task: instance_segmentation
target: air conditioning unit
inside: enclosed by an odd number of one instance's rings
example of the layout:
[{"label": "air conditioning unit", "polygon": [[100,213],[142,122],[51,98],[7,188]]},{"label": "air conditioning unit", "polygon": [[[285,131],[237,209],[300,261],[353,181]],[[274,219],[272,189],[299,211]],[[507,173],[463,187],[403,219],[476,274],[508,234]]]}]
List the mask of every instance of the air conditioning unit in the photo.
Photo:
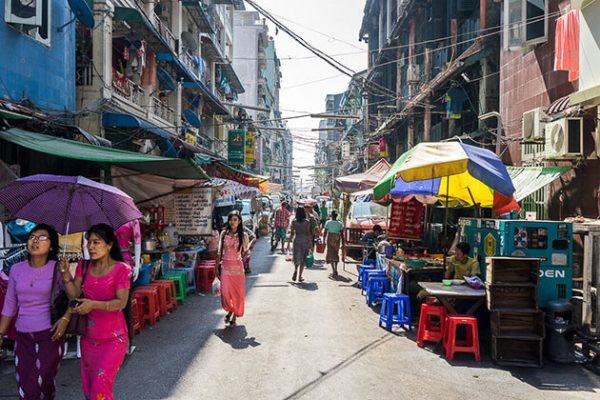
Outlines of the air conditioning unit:
[{"label": "air conditioning unit", "polygon": [[342,159],[346,159],[350,157],[350,143],[347,141],[343,141],[341,144],[341,155]]},{"label": "air conditioning unit", "polygon": [[541,108],[537,108],[523,113],[522,124],[522,138],[524,142],[529,142],[544,138],[545,121],[546,115]]},{"label": "air conditioning unit", "polygon": [[583,118],[563,118],[546,124],[545,141],[545,159],[569,159],[581,157],[583,153]]},{"label": "air conditioning unit", "polygon": [[421,80],[421,69],[419,64],[410,64],[408,65],[407,74],[407,81],[410,83],[420,82]]},{"label": "air conditioning unit", "polygon": [[8,23],[25,25],[30,26],[42,26],[42,2],[48,0],[5,0],[5,22]]}]

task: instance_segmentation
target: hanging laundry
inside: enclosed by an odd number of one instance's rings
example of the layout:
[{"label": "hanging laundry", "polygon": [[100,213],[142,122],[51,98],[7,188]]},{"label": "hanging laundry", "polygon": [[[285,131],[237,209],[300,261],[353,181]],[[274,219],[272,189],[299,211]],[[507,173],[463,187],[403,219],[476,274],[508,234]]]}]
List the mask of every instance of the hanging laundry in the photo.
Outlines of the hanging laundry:
[{"label": "hanging laundry", "polygon": [[130,54],[129,47],[125,47],[123,51],[123,59],[126,61],[128,61],[130,57]]},{"label": "hanging laundry", "polygon": [[150,52],[146,55],[147,62],[147,66],[144,70],[142,74],[141,81],[141,86],[146,87],[155,88],[157,84],[157,80],[156,76],[157,72],[157,68],[156,61],[154,53]]},{"label": "hanging laundry", "polygon": [[568,78],[571,82],[579,79],[579,52],[580,30],[580,11],[578,9],[570,11],[557,19],[556,27],[555,46],[555,54],[554,71],[568,71]]},{"label": "hanging laundry", "polygon": [[446,106],[447,118],[452,119],[461,119],[464,103],[467,99],[467,96],[464,91],[460,88],[452,87],[446,94],[445,98]]}]

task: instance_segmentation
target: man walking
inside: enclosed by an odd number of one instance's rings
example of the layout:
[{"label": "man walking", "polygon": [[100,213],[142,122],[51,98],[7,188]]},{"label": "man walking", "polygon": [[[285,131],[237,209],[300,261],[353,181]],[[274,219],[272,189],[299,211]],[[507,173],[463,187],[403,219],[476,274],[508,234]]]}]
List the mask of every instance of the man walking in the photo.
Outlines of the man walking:
[{"label": "man walking", "polygon": [[[287,228],[289,227],[290,219],[290,212],[287,207],[287,202],[283,201],[278,209],[274,213],[274,224],[275,232],[272,234],[275,235],[276,240],[281,242],[281,252],[284,253],[285,252],[284,247],[287,237]],[[276,241],[271,249],[274,251],[276,247]]]}]

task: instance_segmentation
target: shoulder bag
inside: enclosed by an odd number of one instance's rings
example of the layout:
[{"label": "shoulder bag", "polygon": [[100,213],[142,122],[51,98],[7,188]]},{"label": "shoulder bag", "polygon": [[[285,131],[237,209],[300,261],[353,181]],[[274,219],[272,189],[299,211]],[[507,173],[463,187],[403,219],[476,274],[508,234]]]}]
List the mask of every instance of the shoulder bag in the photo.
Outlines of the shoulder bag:
[{"label": "shoulder bag", "polygon": [[[88,315],[72,314],[69,324],[66,330],[65,334],[83,336],[87,333],[88,319]],[[69,299],[64,290],[61,291],[51,304],[52,320],[52,324],[59,320],[66,312],[69,306]],[[80,298],[84,297],[83,288],[84,290],[84,284],[91,261],[82,261],[82,274],[81,293]],[[53,284],[51,298],[52,300],[56,283],[55,278],[53,278]],[[62,308],[65,300],[66,300],[66,307]],[[56,276],[56,268],[53,275]]]}]

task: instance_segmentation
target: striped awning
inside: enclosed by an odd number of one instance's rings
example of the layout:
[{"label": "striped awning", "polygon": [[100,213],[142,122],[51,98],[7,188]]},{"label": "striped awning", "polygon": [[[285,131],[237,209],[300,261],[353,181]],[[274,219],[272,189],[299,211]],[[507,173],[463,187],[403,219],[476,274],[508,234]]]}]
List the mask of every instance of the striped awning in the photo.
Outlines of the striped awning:
[{"label": "striped awning", "polygon": [[570,107],[570,95],[558,99],[552,103],[551,104],[546,110],[546,114],[550,115],[562,113]]}]

